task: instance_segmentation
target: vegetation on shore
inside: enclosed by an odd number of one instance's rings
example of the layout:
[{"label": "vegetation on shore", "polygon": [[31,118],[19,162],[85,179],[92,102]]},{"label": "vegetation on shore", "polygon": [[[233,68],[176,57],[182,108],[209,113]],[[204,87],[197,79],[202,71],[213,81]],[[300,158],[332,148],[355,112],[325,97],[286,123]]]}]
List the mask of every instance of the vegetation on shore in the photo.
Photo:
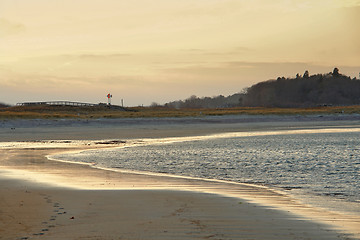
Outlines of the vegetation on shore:
[{"label": "vegetation on shore", "polygon": [[325,105],[329,106],[350,105],[360,105],[360,80],[355,78],[352,79],[345,75],[340,74],[338,69],[335,67],[332,73],[311,75],[306,71],[303,76],[297,74],[296,78],[288,78],[280,77],[276,80],[272,80],[256,84],[249,88],[241,101],[241,105],[250,106],[279,107],[311,107]]},{"label": "vegetation on shore", "polygon": [[163,107],[139,107],[127,108],[127,112],[109,108],[65,106],[21,106],[9,107],[0,109],[0,119],[58,119],[63,118],[86,119],[111,118],[151,118],[174,117],[193,117],[212,116],[235,115],[243,114],[254,115],[306,115],[319,114],[323,115],[328,114],[360,114],[360,105],[355,106],[329,107],[301,108],[275,108],[253,107],[243,107],[223,108],[211,109],[207,108],[201,109],[175,109]]},{"label": "vegetation on shore", "polygon": [[212,98],[208,97],[200,98],[193,96],[185,100],[174,101],[163,105],[172,108],[204,108],[247,107],[266,107],[297,108],[305,108],[323,106],[341,106],[360,105],[360,80],[356,78],[351,78],[340,73],[338,68],[334,68],[333,72],[325,74],[320,74],[310,75],[307,70],[303,75],[297,74],[295,78],[291,78],[279,77],[275,80],[271,80],[260,82],[248,88],[244,89],[241,93],[237,93],[226,97],[220,95]]},{"label": "vegetation on shore", "polygon": [[0,109],[3,108],[9,107],[11,106],[0,102]]}]

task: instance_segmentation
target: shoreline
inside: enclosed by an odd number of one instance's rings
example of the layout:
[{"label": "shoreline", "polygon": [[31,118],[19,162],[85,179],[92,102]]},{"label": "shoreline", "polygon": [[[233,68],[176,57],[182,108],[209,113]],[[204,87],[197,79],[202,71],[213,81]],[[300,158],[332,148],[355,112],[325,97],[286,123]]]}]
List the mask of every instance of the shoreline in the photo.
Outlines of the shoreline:
[{"label": "shoreline", "polygon": [[[47,236],[51,239],[93,239],[120,239],[121,235],[126,239],[192,239],[198,238],[217,239],[296,239],[303,236],[305,230],[311,239],[360,239],[360,221],[358,217],[341,215],[327,212],[301,204],[290,197],[269,189],[247,184],[240,184],[197,179],[158,176],[120,171],[113,172],[94,168],[90,166],[49,160],[46,156],[58,152],[91,149],[95,146],[87,145],[77,146],[56,148],[0,149],[1,160],[0,196],[4,196],[0,210],[10,215],[4,202],[9,205],[14,200],[13,221],[25,221],[20,224],[3,223],[0,227],[0,239],[15,239],[3,237],[3,234],[15,234],[16,239],[43,239]],[[25,204],[41,211],[39,216],[27,221],[23,214],[32,210],[21,211]],[[124,226],[131,228],[131,224],[138,226],[133,232],[119,227],[118,217]],[[102,219],[110,225],[106,227],[97,220]],[[104,217],[114,220],[117,224],[110,224]],[[95,228],[90,234],[84,226]],[[248,219],[252,221],[239,229],[240,224],[244,224]],[[123,206],[117,206],[115,201],[123,201]],[[91,200],[91,205],[80,204]],[[67,208],[66,214],[57,214]],[[97,146],[97,148],[107,148],[112,146]],[[219,210],[214,213],[214,209],[223,209],[225,213]],[[105,233],[101,228],[109,229]],[[173,230],[164,230],[166,227]],[[183,227],[180,231],[178,225]],[[70,231],[67,236],[65,231]],[[159,215],[157,211],[164,213]],[[126,211],[130,212],[123,216]],[[18,225],[27,226],[22,228]],[[109,195],[108,199],[103,197]]]},{"label": "shoreline", "polygon": [[9,141],[57,140],[88,140],[111,139],[156,138],[171,137],[194,136],[204,135],[214,133],[238,132],[264,130],[275,130],[341,127],[356,126],[360,127],[360,115],[338,115],[282,116],[276,115],[272,116],[246,115],[231,115],[227,116],[190,117],[180,118],[161,118],[105,119],[80,120],[72,119],[54,119],[50,120],[42,119],[16,120],[0,120],[0,142]]}]

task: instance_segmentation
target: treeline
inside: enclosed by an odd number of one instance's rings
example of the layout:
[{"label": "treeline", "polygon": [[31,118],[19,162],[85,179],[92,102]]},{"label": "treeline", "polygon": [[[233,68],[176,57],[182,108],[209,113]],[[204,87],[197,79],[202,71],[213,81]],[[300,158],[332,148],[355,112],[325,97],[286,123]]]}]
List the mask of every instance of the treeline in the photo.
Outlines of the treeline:
[{"label": "treeline", "polygon": [[5,104],[0,102],[0,108],[6,108],[11,106],[7,104]]},{"label": "treeline", "polygon": [[243,94],[238,93],[225,97],[221,95],[214,97],[205,97],[201,98],[197,97],[194,95],[187,99],[186,100],[182,100],[170,102],[165,104],[164,107],[173,108],[227,108],[239,106],[240,102],[240,99],[242,99]]},{"label": "treeline", "polygon": [[275,80],[270,80],[258,83],[246,89],[239,93],[225,97],[221,95],[212,98],[208,97],[200,98],[193,96],[185,100],[176,101],[165,104],[164,107],[177,108],[215,108],[238,107],[309,107],[339,105],[356,105],[360,104],[360,80],[355,78],[351,79],[350,77],[340,74],[338,68],[335,68],[332,73],[311,75],[306,70],[303,75],[297,74],[295,78],[290,78],[280,77]]},{"label": "treeline", "polygon": [[261,82],[250,87],[241,101],[241,105],[253,107],[255,106],[270,107],[310,107],[319,106],[342,105],[353,105],[360,104],[360,80],[340,74],[338,69],[336,67],[333,71],[327,74],[318,74],[310,76],[307,70],[302,76],[297,74],[296,78],[288,78],[280,77],[276,80]]}]

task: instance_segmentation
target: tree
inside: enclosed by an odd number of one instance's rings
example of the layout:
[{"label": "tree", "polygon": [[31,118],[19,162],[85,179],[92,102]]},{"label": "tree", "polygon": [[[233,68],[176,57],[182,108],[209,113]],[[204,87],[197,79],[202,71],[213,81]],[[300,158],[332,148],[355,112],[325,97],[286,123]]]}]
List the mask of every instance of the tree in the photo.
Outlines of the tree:
[{"label": "tree", "polygon": [[303,78],[309,78],[309,73],[307,69],[304,73]]},{"label": "tree", "polygon": [[339,69],[335,67],[332,74],[335,78],[336,77],[340,75],[339,73]]},{"label": "tree", "polygon": [[161,105],[155,102],[152,102],[150,106],[150,107],[154,107],[153,108],[161,106]]}]

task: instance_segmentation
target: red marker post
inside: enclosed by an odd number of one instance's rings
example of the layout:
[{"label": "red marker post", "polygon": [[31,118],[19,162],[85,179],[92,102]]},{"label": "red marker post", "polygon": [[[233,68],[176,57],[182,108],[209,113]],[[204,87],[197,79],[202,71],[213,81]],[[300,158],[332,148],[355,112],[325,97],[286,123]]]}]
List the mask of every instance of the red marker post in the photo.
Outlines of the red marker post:
[{"label": "red marker post", "polygon": [[112,96],[109,92],[107,95],[108,101],[108,105],[111,105],[111,100]]}]

